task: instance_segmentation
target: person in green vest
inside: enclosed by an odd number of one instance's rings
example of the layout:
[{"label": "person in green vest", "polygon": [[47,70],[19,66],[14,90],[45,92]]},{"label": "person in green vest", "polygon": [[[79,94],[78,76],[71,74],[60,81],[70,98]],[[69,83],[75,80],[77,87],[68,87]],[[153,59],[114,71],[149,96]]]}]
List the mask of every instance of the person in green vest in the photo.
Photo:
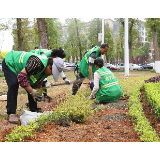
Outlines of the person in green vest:
[{"label": "person in green vest", "polygon": [[24,88],[27,92],[28,93],[29,107],[30,111],[35,112],[42,112],[41,108],[37,108],[37,100],[41,97],[41,93],[38,93],[37,88],[41,88],[42,87],[42,83],[44,79],[53,73],[52,70],[56,68],[59,72],[64,68],[64,62],[61,58],[54,60],[54,65],[55,63],[57,67],[53,66],[53,58],[48,58],[33,54],[32,52],[16,51],[11,50],[13,51],[7,53],[2,63],[4,75],[5,78],[8,86],[7,99],[7,107],[6,105],[8,117],[9,122],[14,123],[18,123],[18,119],[16,115],[18,90],[19,86],[19,85]]},{"label": "person in green vest", "polygon": [[72,95],[75,95],[80,87],[84,79],[84,78],[88,78],[90,79],[90,83],[93,87],[94,83],[93,85],[93,75],[96,70],[96,68],[94,64],[94,60],[98,57],[100,57],[102,55],[106,54],[109,49],[109,45],[107,43],[103,43],[100,47],[98,46],[96,46],[85,53],[82,59],[78,65],[79,71],[79,72],[76,76],[76,80],[80,79],[81,81],[82,82],[77,82],[73,83],[72,90]]},{"label": "person in green vest", "polygon": [[[41,49],[35,48],[35,50],[31,50],[30,52],[40,55],[43,57],[49,57],[47,58],[51,57],[54,58],[58,57],[62,58],[62,59],[66,57],[66,55],[63,49],[60,47],[60,48],[52,50],[53,51],[46,49]],[[70,83],[70,82],[66,77],[63,71],[60,73],[60,76],[66,83],[68,86]],[[45,88],[44,91],[43,95],[44,95],[42,98],[42,100],[46,100],[44,99],[46,98],[50,100],[53,99],[47,95],[47,89]],[[50,87],[50,83],[46,80],[48,79],[46,77],[43,82],[42,87]],[[57,83],[59,77],[57,78],[55,77],[54,80],[55,78]],[[58,74],[53,74],[53,76],[56,76]],[[28,106],[28,103],[25,104]]]},{"label": "person in green vest", "polygon": [[96,98],[96,100],[103,103],[104,102],[114,102],[118,100],[121,97],[122,93],[122,89],[118,82],[118,80],[115,76],[110,70],[105,67],[104,66],[104,62],[102,58],[98,57],[94,62],[94,64],[97,70],[96,71],[94,74],[94,86],[90,96],[89,95],[89,99],[93,99]]}]

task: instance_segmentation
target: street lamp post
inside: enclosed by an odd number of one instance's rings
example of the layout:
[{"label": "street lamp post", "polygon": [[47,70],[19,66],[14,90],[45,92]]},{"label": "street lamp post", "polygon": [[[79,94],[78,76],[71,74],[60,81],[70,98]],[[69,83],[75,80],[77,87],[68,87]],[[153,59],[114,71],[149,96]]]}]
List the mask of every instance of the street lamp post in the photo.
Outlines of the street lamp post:
[{"label": "street lamp post", "polygon": [[128,44],[128,18],[125,18],[125,77],[128,77],[129,75],[129,57]]},{"label": "street lamp post", "polygon": [[[101,44],[105,43],[104,42],[104,18],[102,18],[102,40]],[[101,56],[104,61],[104,55]]]}]

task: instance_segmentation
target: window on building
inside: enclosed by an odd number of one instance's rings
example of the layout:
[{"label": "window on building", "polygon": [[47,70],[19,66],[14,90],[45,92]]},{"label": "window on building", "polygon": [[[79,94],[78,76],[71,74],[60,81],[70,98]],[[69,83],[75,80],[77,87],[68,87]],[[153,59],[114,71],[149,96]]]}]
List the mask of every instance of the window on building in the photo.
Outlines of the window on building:
[{"label": "window on building", "polygon": [[143,35],[144,35],[143,31],[142,34]]},{"label": "window on building", "polygon": [[141,30],[141,27],[138,27],[138,30]]},{"label": "window on building", "polygon": [[147,33],[145,33],[145,36],[147,36]]},{"label": "window on building", "polygon": [[142,41],[144,41],[144,38],[142,36]]},{"label": "window on building", "polygon": [[140,37],[141,36],[141,32],[139,32]]},{"label": "window on building", "polygon": [[151,50],[149,50],[149,53],[151,53]]},{"label": "window on building", "polygon": [[144,27],[142,27],[142,30],[144,30]]},{"label": "window on building", "polygon": [[145,38],[145,41],[147,41],[147,38]]}]

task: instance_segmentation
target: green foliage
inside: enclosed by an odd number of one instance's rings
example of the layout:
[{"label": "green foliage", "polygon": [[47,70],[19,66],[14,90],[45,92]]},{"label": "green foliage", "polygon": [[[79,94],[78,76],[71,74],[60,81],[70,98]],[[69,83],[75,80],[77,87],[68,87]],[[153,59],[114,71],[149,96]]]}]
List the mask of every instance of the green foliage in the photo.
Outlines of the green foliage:
[{"label": "green foliage", "polygon": [[92,46],[97,46],[98,44],[98,33],[102,33],[102,19],[100,18],[95,18],[91,20],[90,23],[88,31],[89,31],[88,39],[92,41],[91,42]]},{"label": "green foliage", "polygon": [[47,29],[47,33],[49,41],[49,46],[51,50],[58,48],[59,48],[60,45],[62,48],[63,44],[61,42],[61,38],[63,33],[62,30],[62,25],[59,21],[58,22],[56,18],[45,18],[46,25]]},{"label": "green foliage", "polygon": [[144,82],[142,82],[137,85],[136,86],[133,90],[129,99],[129,105],[128,103],[129,110],[129,114],[132,118],[135,123],[136,123],[135,128],[136,131],[141,135],[140,137],[140,141],[149,142],[160,142],[160,140],[156,134],[155,130],[153,130],[144,114],[141,102],[140,101],[140,89],[142,89],[144,85]]},{"label": "green foliage", "polygon": [[111,59],[114,55],[114,45],[113,38],[113,34],[110,29],[109,26],[109,25],[107,22],[104,27],[104,43],[107,43],[109,45],[109,49],[107,53],[107,61],[108,63],[110,59],[111,61]]},{"label": "green foliage", "polygon": [[145,86],[145,92],[148,100],[153,107],[154,108],[154,112],[157,118],[160,118],[160,98],[159,100],[160,94],[160,88],[159,90],[160,86],[160,83],[159,82],[157,83],[145,83],[144,88]]},{"label": "green foliage", "polygon": [[68,35],[67,40],[64,46],[65,51],[66,55],[66,59],[72,58],[71,57],[71,55],[73,59],[76,58],[81,57],[80,53],[83,54],[83,52],[87,50],[87,38],[86,38],[84,33],[83,32],[85,28],[85,26],[83,22],[79,19],[76,19],[76,21],[73,17],[73,19],[67,19],[67,24],[68,22],[67,29]]},{"label": "green foliage", "polygon": [[[33,50],[36,45],[37,47],[38,39],[37,41],[38,35],[37,37],[37,32],[36,28],[37,29],[35,24],[27,18],[22,18],[21,21],[22,19],[21,23],[22,23],[21,31],[23,42],[23,49],[24,51],[28,51]],[[17,28],[17,23],[16,21],[13,25],[12,36],[13,34],[14,43],[13,50],[18,50],[18,43]]]},{"label": "green foliage", "polygon": [[[139,33],[139,32],[136,27],[141,24],[141,21],[135,18],[129,18],[128,21],[129,25],[128,23],[129,29],[128,27],[129,36],[129,40],[128,44],[129,42],[130,53],[129,51],[130,57],[130,62],[132,57],[136,52],[137,48],[139,45],[139,41],[136,39],[140,38]],[[116,18],[116,20],[120,26],[119,28],[120,38],[123,39],[123,43],[124,41],[124,18]],[[121,45],[124,46],[124,45],[125,44]]]},{"label": "green foliage", "polygon": [[94,113],[95,112],[90,106],[92,105],[93,101],[86,99],[84,95],[85,95],[89,94],[89,90],[85,92],[85,93],[79,90],[77,94],[75,96],[71,95],[67,95],[65,102],[61,104],[50,114],[43,114],[39,117],[38,117],[36,121],[32,121],[28,124],[30,125],[22,126],[17,126],[12,130],[11,134],[10,134],[5,137],[7,143],[8,142],[18,142],[23,140],[25,136],[26,137],[33,137],[32,133],[36,131],[44,129],[43,128],[45,124],[46,126],[48,122],[53,120],[57,122],[62,120],[62,118],[69,123],[69,125],[73,122],[71,121],[81,122],[85,121],[91,117]]}]

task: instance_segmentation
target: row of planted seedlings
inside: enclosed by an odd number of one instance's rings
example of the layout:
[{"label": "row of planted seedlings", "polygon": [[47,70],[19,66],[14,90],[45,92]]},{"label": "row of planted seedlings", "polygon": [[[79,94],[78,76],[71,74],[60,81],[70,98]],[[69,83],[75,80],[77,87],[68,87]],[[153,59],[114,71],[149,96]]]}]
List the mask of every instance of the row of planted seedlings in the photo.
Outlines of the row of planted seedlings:
[{"label": "row of planted seedlings", "polygon": [[[140,91],[146,84],[144,83],[144,79],[146,79],[146,77],[136,78],[135,77],[131,79],[127,79],[122,82],[126,84],[122,84],[125,85],[124,90],[125,88],[126,92],[122,94],[127,95],[125,94],[129,95],[129,100],[128,104],[129,110],[129,115],[131,116],[134,123],[135,127],[134,129],[139,133],[140,137],[140,141],[147,142],[160,142],[160,140],[156,133],[156,131],[150,126],[150,122],[148,120],[145,116],[144,112],[143,111],[142,103],[140,101],[140,96],[141,92]],[[127,90],[127,88],[130,88],[130,90]],[[122,87],[123,89],[123,86]]]},{"label": "row of planted seedlings", "polygon": [[145,88],[145,92],[147,99],[150,103],[153,108],[155,115],[157,118],[160,118],[160,82],[156,83],[145,83],[144,88]]},{"label": "row of planted seedlings", "polygon": [[[103,108],[103,105],[98,107],[94,109],[90,106],[95,102],[85,98],[91,93],[89,92],[91,92],[89,88],[84,92],[80,91],[74,96],[70,94],[67,95],[63,103],[59,104],[57,108],[55,109],[53,113],[47,115],[43,114],[35,121],[31,121],[29,125],[25,126],[16,126],[12,133],[10,134],[5,137],[6,141],[6,142],[23,141],[24,137],[34,137],[33,133],[40,130],[51,121],[55,121],[56,124],[59,124],[64,126],[71,125],[73,121],[74,122],[82,122],[90,118],[95,113],[102,108]],[[119,80],[119,82],[123,90],[123,96],[131,97],[129,99],[129,113],[136,125],[135,126],[135,130],[141,135],[140,140],[143,141],[155,141],[159,141],[159,139],[156,135],[156,132],[153,130],[145,116],[143,112],[142,105],[140,101],[140,90],[144,85],[144,80],[148,78],[146,77],[133,77],[131,78]]]},{"label": "row of planted seedlings", "polygon": [[[58,124],[64,126],[68,126],[72,124],[73,122],[80,123],[85,121],[91,118],[97,111],[101,109],[102,106],[99,107],[94,109],[91,107],[94,102],[94,100],[90,100],[86,98],[91,92],[88,86],[86,90],[86,91],[79,90],[75,96],[71,95],[72,94],[67,94],[65,99],[63,103],[59,103],[59,104],[55,110],[50,114],[43,114],[35,120],[30,122],[29,125],[23,126],[17,126],[12,130],[11,134],[7,135],[5,138],[5,142],[15,142],[24,141],[22,140],[26,137],[34,137],[33,133],[36,131],[38,131],[42,130],[44,126],[48,124],[48,122],[53,121],[55,121],[55,124]],[[59,102],[62,101],[58,99],[57,101]]]}]

